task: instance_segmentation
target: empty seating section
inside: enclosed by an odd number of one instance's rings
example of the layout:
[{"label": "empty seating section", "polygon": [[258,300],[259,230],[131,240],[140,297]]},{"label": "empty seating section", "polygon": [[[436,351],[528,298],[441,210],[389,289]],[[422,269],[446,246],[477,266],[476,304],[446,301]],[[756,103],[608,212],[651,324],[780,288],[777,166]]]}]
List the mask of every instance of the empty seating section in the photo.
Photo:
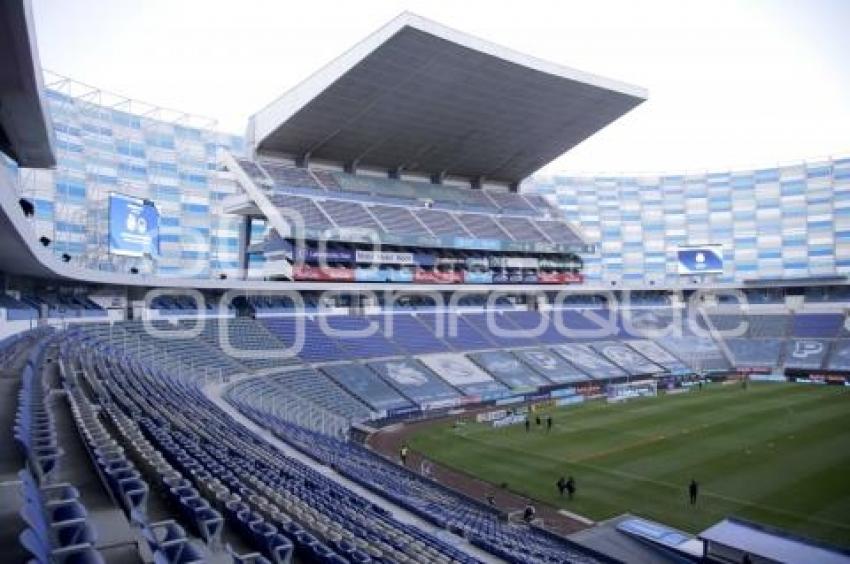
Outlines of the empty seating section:
[{"label": "empty seating section", "polygon": [[237,159],[238,163],[251,179],[261,184],[265,184],[269,182],[269,178],[263,170],[254,161],[246,159]]},{"label": "empty seating section", "polygon": [[219,349],[187,333],[183,326],[174,325],[167,321],[154,321],[150,323],[154,332],[148,331],[143,323],[129,321],[115,323],[111,325],[100,325],[86,324],[79,327],[80,331],[92,336],[102,336],[111,341],[115,348],[122,351],[145,354],[149,358],[165,363],[180,364],[182,369],[194,370],[212,375],[227,375],[248,372],[247,367],[226,354]]},{"label": "empty seating section", "polygon": [[339,227],[368,229],[380,233],[384,231],[375,221],[363,205],[358,203],[339,200],[329,200],[322,200],[319,204],[326,213]]},{"label": "empty seating section", "polygon": [[543,213],[550,214],[554,217],[559,216],[560,212],[558,208],[547,200],[543,195],[535,193],[525,193],[520,195],[534,208],[538,211]]},{"label": "empty seating section", "polygon": [[[48,317],[106,317],[106,311],[88,298],[78,296],[44,293],[28,294],[21,297],[20,302],[28,309],[34,310],[35,312],[46,311]],[[10,298],[5,301],[11,305],[18,301]],[[0,307],[4,307],[1,303]]]},{"label": "empty seating section", "polygon": [[581,240],[565,221],[543,220],[535,220],[535,226],[549,238],[553,243],[566,244],[582,244]]},{"label": "empty seating section", "polygon": [[496,510],[458,494],[440,485],[381,458],[359,445],[320,435],[284,421],[243,400],[239,405],[242,411],[309,455],[326,464],[337,468],[342,474],[439,526],[460,533],[476,545],[509,562],[528,564],[567,562],[580,564],[598,562],[593,556],[565,539],[560,539],[523,524],[505,522]]},{"label": "empty seating section", "polygon": [[807,314],[798,314],[793,317],[792,322],[791,335],[797,337],[810,337],[833,338],[837,335],[845,320],[845,315],[836,313],[811,313]]},{"label": "empty seating section", "polygon": [[340,190],[341,188],[334,174],[330,171],[322,169],[311,169],[311,173],[321,186],[329,190]]},{"label": "empty seating section", "polygon": [[[561,244],[581,244],[581,240],[560,217],[559,211],[537,195],[477,190],[458,187],[343,173],[319,169],[306,169],[274,163],[239,160],[244,171],[256,181],[265,183],[268,176],[275,182],[276,189],[271,202],[281,208],[293,208],[303,215],[308,226],[317,229],[329,227],[325,214],[341,227],[374,229],[382,231],[370,214],[374,214],[389,233],[443,237],[471,237],[504,241],[553,242]],[[448,212],[481,212],[480,214],[460,213],[459,220],[463,227]],[[427,228],[423,228],[412,217],[418,218]],[[320,201],[312,200],[313,195],[323,197]],[[537,220],[541,214],[548,219]],[[502,225],[492,219],[495,215]]]},{"label": "empty seating section", "polygon": [[[261,369],[277,368],[288,365],[297,365],[301,362],[294,355],[287,359],[280,354],[284,348],[282,343],[270,334],[266,328],[258,321],[247,318],[223,319],[200,321],[203,327],[200,335],[207,343],[233,357],[248,368],[256,370]],[[181,327],[186,330],[190,330],[199,320],[182,321]],[[227,329],[226,340],[221,332],[222,325]],[[227,348],[231,348],[236,354],[231,355]]]},{"label": "empty seating section", "polygon": [[499,218],[498,222],[505,231],[514,239],[518,241],[547,241],[546,236],[539,231],[529,219],[518,217],[505,216]]},{"label": "empty seating section", "polygon": [[458,219],[472,236],[482,239],[511,240],[511,238],[494,220],[491,216],[482,214],[459,214]]},{"label": "empty seating section", "polygon": [[547,313],[523,311],[508,311],[503,314],[503,318],[508,320],[515,326],[527,332],[531,336],[533,340],[544,343],[555,344],[564,342],[565,338],[560,333],[551,314]]},{"label": "empty seating section", "polygon": [[411,355],[435,352],[445,352],[450,350],[446,342],[436,337],[430,326],[425,325],[415,316],[408,314],[397,314],[389,317],[384,326],[390,328],[388,334],[401,349]]},{"label": "empty seating section", "polygon": [[369,194],[378,197],[401,199],[407,199],[411,200],[417,197],[416,189],[413,184],[390,179],[363,175],[360,176],[342,173],[332,173],[341,189],[342,190]]},{"label": "empty seating section", "polygon": [[747,320],[748,324],[747,337],[754,338],[775,337],[779,338],[787,336],[791,317],[787,315],[769,314],[770,315],[748,315]]},{"label": "empty seating section", "polygon": [[383,324],[383,318],[379,316],[365,317],[333,316],[325,316],[317,319],[317,323],[330,338],[334,338],[339,347],[348,351],[351,358],[366,358],[389,357],[402,355],[404,351],[395,344],[392,339],[385,335]]},{"label": "empty seating section", "polygon": [[337,346],[333,340],[328,337],[318,324],[311,317],[300,320],[291,317],[283,318],[270,318],[262,320],[272,334],[290,347],[297,345],[300,339],[302,346],[299,355],[302,359],[309,362],[347,359],[351,356],[347,350]]},{"label": "empty seating section", "polygon": [[307,169],[276,164],[267,162],[260,164],[274,181],[282,186],[313,188],[321,191],[322,187],[317,181],[315,177]]},{"label": "empty seating section", "polygon": [[494,343],[474,327],[468,323],[463,315],[434,315],[424,314],[418,317],[422,322],[432,329],[435,335],[439,336],[453,349],[459,351],[476,350],[496,348]]},{"label": "empty seating section", "polygon": [[97,534],[88,519],[88,511],[80,498],[78,489],[71,484],[53,482],[53,475],[64,452],[59,444],[54,414],[47,400],[49,388],[44,378],[45,358],[54,341],[49,331],[35,330],[14,343],[4,341],[4,345],[27,344],[29,351],[21,376],[13,437],[27,466],[18,473],[22,503],[19,514],[26,527],[19,535],[20,545],[34,558],[30,562],[44,563],[57,562],[76,562],[97,564],[105,561],[95,547]]},{"label": "empty seating section", "polygon": [[415,214],[428,229],[437,237],[450,237],[469,236],[470,234],[458,221],[452,214],[443,211],[424,209],[416,210]]},{"label": "empty seating section", "polygon": [[296,396],[324,409],[352,421],[361,421],[369,418],[370,414],[368,407],[338,386],[325,375],[310,368],[302,368],[288,371],[258,380],[250,381],[265,390],[272,392],[278,391]]},{"label": "empty seating section", "polygon": [[492,315],[467,313],[463,315],[463,320],[475,327],[481,335],[485,336],[499,348],[509,346],[520,347],[538,345],[538,340],[526,330],[518,328],[503,312],[496,312]]},{"label": "empty seating section", "polygon": [[731,338],[723,341],[732,366],[743,368],[752,367],[760,367],[771,368],[777,365],[779,357],[783,348],[783,341],[779,339],[768,338],[756,340]]},{"label": "empty seating section", "polygon": [[[290,195],[279,195],[271,196],[272,203],[279,208],[290,210],[298,214],[306,229],[323,230],[331,228],[334,226],[322,210],[318,206],[315,200],[305,197]],[[289,222],[293,220],[288,213],[284,213],[283,220]]]},{"label": "empty seating section", "polygon": [[6,294],[0,293],[0,310],[5,310],[7,320],[17,320],[32,319],[38,316],[38,312],[35,308],[20,301]]},{"label": "empty seating section", "polygon": [[[415,528],[395,520],[388,512],[285,454],[235,422],[199,390],[199,379],[188,376],[178,378],[131,358],[111,354],[106,338],[79,333],[66,341],[66,355],[97,367],[95,390],[106,400],[104,416],[114,429],[108,435],[80,400],[77,420],[115,466],[116,477],[136,495],[142,482],[165,488],[166,497],[172,499],[181,520],[212,547],[220,543],[222,531],[240,537],[273,563],[289,563],[294,554],[303,562],[476,562],[464,553]],[[209,561],[195,546],[180,541],[183,530],[174,523],[147,526],[145,536],[152,547],[165,552],[156,562],[184,562]],[[259,378],[238,383],[231,394],[232,402],[246,396],[260,404],[269,378]],[[318,398],[332,393],[343,394],[329,399],[336,407],[345,403],[346,393],[325,379],[330,388],[315,392]],[[307,372],[303,390],[322,386],[315,372]],[[296,386],[294,373],[274,376],[282,379],[285,390]],[[135,519],[146,524],[139,497],[134,497]],[[182,543],[187,551],[185,559],[177,553]],[[366,411],[353,397],[346,400]],[[75,400],[83,398],[78,391],[73,392]]]},{"label": "empty seating section", "polygon": [[536,215],[537,211],[522,195],[510,192],[488,191],[484,193],[492,200],[494,204],[504,212],[509,213],[527,215]]},{"label": "empty seating section", "polygon": [[413,213],[406,208],[394,206],[376,205],[370,207],[370,210],[385,229],[387,233],[401,235],[412,235],[431,236],[432,234],[416,217]]}]

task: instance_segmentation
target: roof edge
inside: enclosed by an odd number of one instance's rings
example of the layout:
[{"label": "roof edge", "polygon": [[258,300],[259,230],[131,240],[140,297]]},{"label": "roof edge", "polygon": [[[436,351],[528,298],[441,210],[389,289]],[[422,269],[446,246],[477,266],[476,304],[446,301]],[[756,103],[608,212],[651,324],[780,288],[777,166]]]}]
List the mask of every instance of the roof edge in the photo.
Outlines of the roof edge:
[{"label": "roof edge", "polygon": [[249,118],[246,130],[246,141],[255,152],[265,139],[300,110],[311,100],[320,94],[353,67],[403,28],[409,27],[490,56],[547,74],[617,92],[638,99],[638,104],[648,99],[648,90],[642,87],[604,77],[534,57],[463,32],[410,12],[405,11],[255,113]]}]

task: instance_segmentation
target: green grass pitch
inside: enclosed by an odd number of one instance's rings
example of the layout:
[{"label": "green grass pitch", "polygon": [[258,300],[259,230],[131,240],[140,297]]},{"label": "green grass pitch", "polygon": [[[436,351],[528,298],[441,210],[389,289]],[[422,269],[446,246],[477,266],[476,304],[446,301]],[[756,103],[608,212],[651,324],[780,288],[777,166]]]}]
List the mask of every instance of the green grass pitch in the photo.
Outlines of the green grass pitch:
[{"label": "green grass pitch", "polygon": [[[633,400],[621,405],[599,401],[552,410],[555,425],[550,435],[545,433],[545,424],[526,433],[523,424],[501,429],[474,423],[453,428],[449,422],[428,428],[411,438],[410,445],[432,459],[495,484],[507,483],[511,490],[599,521],[629,512],[696,533],[730,514],[783,528],[799,534],[850,547],[850,388],[769,383],[749,385],[749,389],[713,384],[687,394]],[[574,475],[579,490],[573,501],[559,497],[555,484],[560,475]],[[689,505],[686,487],[692,477],[700,483],[700,498],[696,508]]]}]

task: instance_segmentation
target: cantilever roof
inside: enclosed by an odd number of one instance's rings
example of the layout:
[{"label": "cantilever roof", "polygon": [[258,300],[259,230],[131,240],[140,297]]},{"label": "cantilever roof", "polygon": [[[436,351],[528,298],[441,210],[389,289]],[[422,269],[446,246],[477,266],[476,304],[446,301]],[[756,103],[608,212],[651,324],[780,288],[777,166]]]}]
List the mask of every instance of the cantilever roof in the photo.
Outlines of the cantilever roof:
[{"label": "cantilever roof", "polygon": [[49,167],[55,165],[52,129],[46,117],[41,70],[32,22],[33,20],[29,0],[10,0],[0,2],[0,150],[14,158],[23,167]]},{"label": "cantilever roof", "polygon": [[405,12],[253,116],[248,125],[248,140],[258,152],[301,157],[431,174],[440,173],[512,182],[521,180],[647,99],[645,89],[533,58]]}]

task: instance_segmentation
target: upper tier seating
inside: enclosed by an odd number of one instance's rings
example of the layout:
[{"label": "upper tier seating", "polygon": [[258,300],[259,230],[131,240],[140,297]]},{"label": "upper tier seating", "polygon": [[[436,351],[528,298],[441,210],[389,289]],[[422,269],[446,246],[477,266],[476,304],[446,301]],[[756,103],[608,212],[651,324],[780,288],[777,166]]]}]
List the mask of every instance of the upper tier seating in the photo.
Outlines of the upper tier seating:
[{"label": "upper tier seating", "polygon": [[421,209],[415,211],[415,214],[428,229],[437,237],[467,237],[471,235],[452,214],[437,210]]},{"label": "upper tier seating", "polygon": [[[304,228],[308,229],[323,230],[333,228],[333,224],[324,212],[320,209],[315,200],[310,198],[290,195],[273,195],[271,198],[272,203],[280,208],[289,209],[299,214],[301,219],[304,223]],[[291,218],[287,214],[283,214],[284,221],[291,222]]]},{"label": "upper tier seating", "polygon": [[[341,227],[373,229],[393,234],[445,237],[469,237],[505,241],[535,242],[577,245],[582,241],[561,218],[561,213],[539,195],[479,190],[363,175],[355,175],[318,169],[306,169],[274,163],[239,160],[239,164],[252,179],[265,185],[270,177],[276,185],[271,200],[277,207],[294,209],[301,213],[307,226],[314,229],[329,228],[328,216]],[[457,221],[442,211],[458,212]],[[426,228],[411,220],[412,213]],[[311,196],[323,197],[318,204]],[[492,217],[505,221],[500,226]],[[369,212],[377,216],[382,229]],[[401,208],[395,212],[388,204]],[[406,221],[410,229],[403,229]]]},{"label": "upper tier seating", "polygon": [[393,234],[418,236],[416,235],[428,236],[433,235],[417,218],[413,213],[406,208],[394,206],[375,205],[370,207],[370,210],[388,233]]},{"label": "upper tier seating", "polygon": [[361,228],[375,231],[380,233],[384,231],[375,221],[363,205],[353,202],[337,200],[322,200],[319,205],[325,212],[339,227],[354,228]]},{"label": "upper tier seating", "polygon": [[41,311],[46,307],[48,317],[106,317],[106,311],[86,297],[81,297],[57,294],[51,294],[41,293],[37,295],[23,295],[20,301],[36,311]]},{"label": "upper tier seating", "polygon": [[505,216],[499,218],[498,222],[503,229],[514,239],[518,241],[547,241],[546,236],[527,218]]},{"label": "upper tier seating", "polygon": [[269,178],[265,172],[253,161],[248,159],[237,159],[238,163],[247,174],[256,182],[261,184],[265,184],[269,182]]},{"label": "upper tier seating", "polygon": [[510,192],[488,191],[484,193],[487,194],[497,207],[508,213],[536,216],[538,212],[522,195]]},{"label": "upper tier seating", "polygon": [[553,243],[566,244],[581,244],[582,242],[578,236],[569,226],[566,222],[550,220],[537,220],[535,223],[536,227],[546,235]]},{"label": "upper tier seating", "polygon": [[313,175],[307,169],[276,164],[267,162],[262,164],[262,166],[271,178],[278,184],[286,186],[313,188],[321,191],[322,187]]},{"label": "upper tier seating", "polygon": [[38,317],[38,312],[35,308],[20,301],[4,293],[0,293],[0,309],[6,309],[6,320],[17,320],[32,319]]},{"label": "upper tier seating", "polygon": [[472,236],[482,239],[511,240],[511,238],[494,220],[491,216],[482,214],[465,214],[458,215],[458,219]]}]

